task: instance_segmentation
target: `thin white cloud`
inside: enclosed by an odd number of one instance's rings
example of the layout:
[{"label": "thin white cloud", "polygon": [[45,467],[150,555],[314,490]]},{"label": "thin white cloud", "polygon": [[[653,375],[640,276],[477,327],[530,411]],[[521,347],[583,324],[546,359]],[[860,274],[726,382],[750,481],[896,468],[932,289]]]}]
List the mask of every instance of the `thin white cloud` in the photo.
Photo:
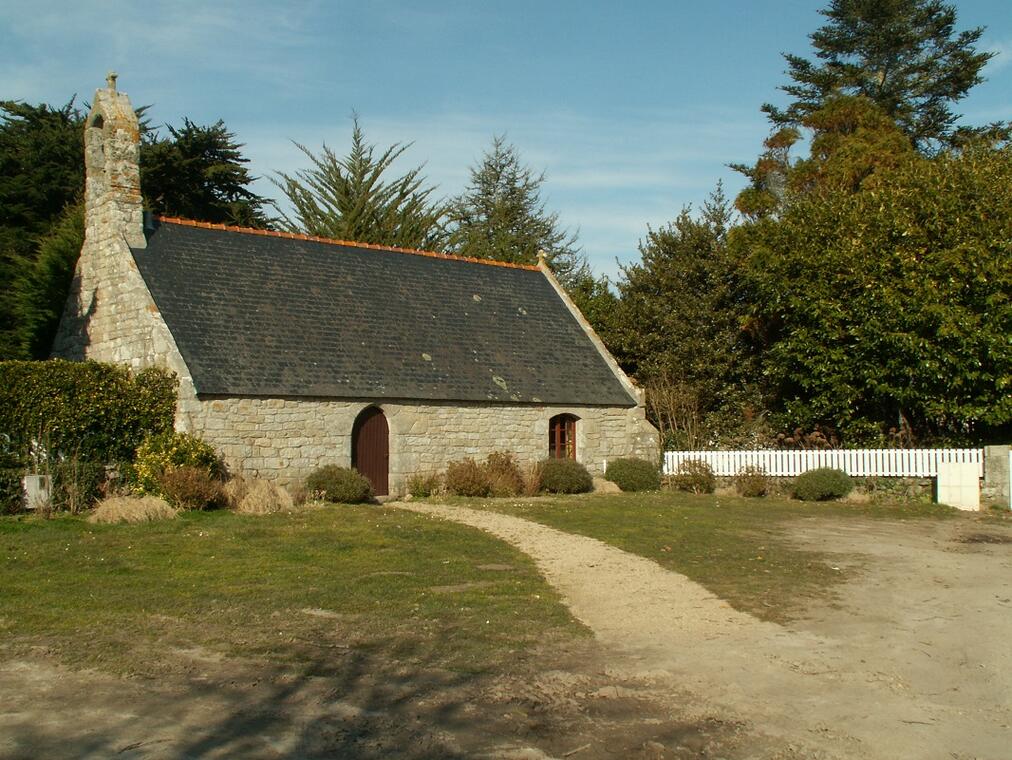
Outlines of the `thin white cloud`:
[{"label": "thin white cloud", "polygon": [[994,57],[989,61],[984,70],[985,75],[992,75],[1012,64],[1012,37],[1002,41],[995,41],[989,44],[987,48],[988,52],[995,53]]}]

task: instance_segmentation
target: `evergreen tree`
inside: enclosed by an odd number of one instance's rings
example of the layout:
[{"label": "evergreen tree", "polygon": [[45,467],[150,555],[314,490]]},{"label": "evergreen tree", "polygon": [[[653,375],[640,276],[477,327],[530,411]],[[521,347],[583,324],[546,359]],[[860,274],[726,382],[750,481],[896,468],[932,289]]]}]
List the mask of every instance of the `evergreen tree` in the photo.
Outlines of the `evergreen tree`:
[{"label": "evergreen tree", "polygon": [[673,222],[657,230],[650,230],[640,246],[641,262],[625,267],[618,285],[621,299],[609,345],[620,362],[646,388],[651,414],[666,437],[666,445],[696,448],[722,443],[744,443],[748,425],[755,417],[759,405],[753,389],[750,351],[739,324],[743,312],[738,300],[737,263],[727,246],[732,211],[719,185],[697,217],[686,207]]},{"label": "evergreen tree", "polygon": [[[71,101],[61,107],[0,102],[0,359],[45,357],[66,291],[81,245],[72,241],[83,240],[84,228],[80,202],[84,189],[83,114]],[[251,182],[240,147],[221,121],[210,127],[198,127],[187,118],[179,131],[169,126],[169,137],[158,137],[142,119],[142,190],[147,208],[158,212],[206,220],[264,227],[268,222],[262,212],[267,202],[245,188]]]},{"label": "evergreen tree", "polygon": [[12,289],[16,300],[18,354],[26,358],[43,359],[48,358],[67,299],[76,266],[84,240],[84,212],[82,202],[67,207],[40,242],[34,261],[26,262],[19,272]]},{"label": "evergreen tree", "polygon": [[459,255],[534,265],[540,250],[545,251],[547,261],[564,285],[571,287],[579,280],[588,276],[587,266],[576,244],[576,236],[559,228],[558,215],[546,211],[540,195],[546,176],[522,164],[517,149],[505,141],[505,136],[496,136],[479,165],[471,168],[471,180],[465,191],[450,203],[450,233],[447,245],[448,250]]},{"label": "evergreen tree", "polygon": [[274,181],[294,207],[294,216],[282,215],[282,226],[289,230],[325,237],[361,242],[413,248],[437,248],[442,246],[444,207],[430,199],[435,187],[426,187],[421,165],[394,179],[386,178],[390,167],[410,146],[397,143],[383,150],[368,143],[356,117],[354,121],[351,150],[346,157],[340,158],[325,143],[319,155],[296,143],[313,166],[290,175],[281,172]]},{"label": "evergreen tree", "polygon": [[983,81],[981,70],[994,53],[974,50],[983,32],[983,27],[955,33],[956,9],[940,0],[831,0],[829,7],[821,12],[829,21],[810,36],[818,61],[814,62],[793,54],[785,54],[791,83],[780,88],[794,99],[785,110],[766,103],[763,109],[777,126],[799,126],[814,112],[820,110],[834,94],[861,95],[876,104],[921,150],[952,139],[957,116],[949,106],[965,96],[972,87]]},{"label": "evergreen tree", "polygon": [[167,125],[168,137],[148,131],[140,150],[141,182],[146,207],[155,213],[209,222],[264,228],[270,226],[270,220],[264,213],[270,202],[252,192],[248,186],[256,179],[251,177],[245,165],[249,162],[241,153],[242,146],[221,120],[210,126],[200,126],[185,118],[181,128]]},{"label": "evergreen tree", "polygon": [[1012,148],[982,140],[927,156],[915,150],[903,132],[860,98],[849,98],[807,118],[816,123],[846,114],[854,130],[828,130],[812,143],[810,157],[786,166],[784,186],[803,190],[789,193],[775,215],[759,216],[730,236],[733,256],[739,264],[740,290],[746,309],[742,323],[762,360],[763,391],[778,424],[783,430],[829,428],[851,445],[927,441],[978,442],[1007,437],[1012,421],[1012,351],[1007,337],[1012,333],[1012,195],[994,190],[1012,185]]}]

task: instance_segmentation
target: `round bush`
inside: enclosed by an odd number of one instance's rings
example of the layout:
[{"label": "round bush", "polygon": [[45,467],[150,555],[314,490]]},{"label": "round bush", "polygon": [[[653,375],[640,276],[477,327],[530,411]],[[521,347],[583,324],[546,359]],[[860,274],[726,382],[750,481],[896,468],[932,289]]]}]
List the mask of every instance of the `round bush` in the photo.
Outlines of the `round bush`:
[{"label": "round bush", "polygon": [[740,470],[734,479],[734,485],[738,494],[745,497],[761,497],[766,495],[770,488],[770,480],[765,470],[761,467],[750,465]]},{"label": "round bush", "polygon": [[590,492],[593,487],[592,477],[584,466],[574,460],[550,458],[542,461],[541,466],[540,485],[543,490],[551,493],[568,494]]},{"label": "round bush", "polygon": [[702,460],[690,459],[681,462],[671,480],[672,487],[678,490],[699,494],[713,493],[716,488],[716,479],[711,467]]},{"label": "round bush", "polygon": [[445,478],[445,487],[450,494],[467,497],[488,497],[492,491],[487,468],[478,463],[473,458],[466,458],[462,460],[450,462],[447,467]]},{"label": "round bush", "polygon": [[161,494],[160,483],[163,473],[170,469],[182,467],[190,467],[202,470],[213,478],[221,478],[225,473],[224,463],[213,447],[196,436],[185,433],[171,432],[147,437],[136,451],[133,472],[136,479],[136,490],[140,493]]},{"label": "round bush", "polygon": [[617,484],[622,491],[637,491],[658,490],[661,484],[659,468],[652,463],[642,459],[634,458],[619,458],[608,463],[605,475],[606,479]]},{"label": "round bush", "polygon": [[306,478],[306,489],[313,494],[321,494],[325,501],[340,503],[361,503],[372,499],[372,488],[370,482],[356,470],[335,465],[327,465],[317,469]]},{"label": "round bush", "polygon": [[841,498],[849,494],[853,487],[853,481],[845,472],[832,468],[817,468],[803,473],[794,480],[793,493],[796,498],[806,501],[823,501]]}]

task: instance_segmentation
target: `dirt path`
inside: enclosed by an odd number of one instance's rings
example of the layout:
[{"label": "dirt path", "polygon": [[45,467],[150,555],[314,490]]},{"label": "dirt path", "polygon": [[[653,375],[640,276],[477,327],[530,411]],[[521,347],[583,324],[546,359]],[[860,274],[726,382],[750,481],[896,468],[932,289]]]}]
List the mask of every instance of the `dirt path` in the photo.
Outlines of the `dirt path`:
[{"label": "dirt path", "polygon": [[[568,534],[526,520],[497,513],[442,505],[400,503],[391,505],[476,527],[503,539],[530,555],[573,611],[616,656],[616,664],[641,677],[668,678],[699,697],[701,706],[726,711],[764,733],[803,748],[802,756],[850,758],[1008,758],[1012,744],[1012,648],[1009,644],[1012,627],[1010,544],[958,543],[963,524],[930,524],[926,529],[876,522],[873,529],[861,521],[796,533],[796,541],[842,552],[841,561],[859,552],[870,556],[875,571],[848,590],[838,608],[823,607],[789,630],[739,612],[689,579],[593,539]],[[867,538],[871,530],[887,532],[878,542]]]}]

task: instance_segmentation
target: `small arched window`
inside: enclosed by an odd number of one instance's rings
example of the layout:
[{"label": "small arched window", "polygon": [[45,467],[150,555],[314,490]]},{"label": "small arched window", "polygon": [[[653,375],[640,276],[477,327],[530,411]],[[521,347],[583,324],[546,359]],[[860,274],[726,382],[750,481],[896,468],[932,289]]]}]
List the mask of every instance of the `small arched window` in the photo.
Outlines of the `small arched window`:
[{"label": "small arched window", "polygon": [[561,458],[576,459],[576,425],[578,418],[570,414],[562,414],[552,417],[549,421],[549,458]]}]

